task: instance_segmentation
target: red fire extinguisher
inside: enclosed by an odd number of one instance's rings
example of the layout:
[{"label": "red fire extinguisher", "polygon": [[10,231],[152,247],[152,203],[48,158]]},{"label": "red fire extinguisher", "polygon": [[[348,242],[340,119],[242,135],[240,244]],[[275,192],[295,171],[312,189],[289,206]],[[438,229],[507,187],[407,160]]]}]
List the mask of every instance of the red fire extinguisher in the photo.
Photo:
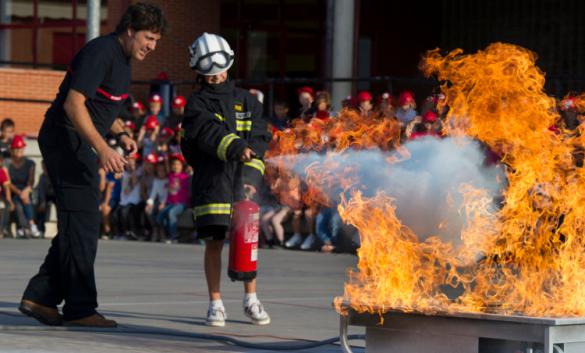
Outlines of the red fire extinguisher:
[{"label": "red fire extinguisher", "polygon": [[259,225],[259,206],[253,201],[247,199],[237,203],[234,207],[230,235],[230,243],[228,275],[233,281],[249,281],[255,279],[256,275],[258,251]]}]

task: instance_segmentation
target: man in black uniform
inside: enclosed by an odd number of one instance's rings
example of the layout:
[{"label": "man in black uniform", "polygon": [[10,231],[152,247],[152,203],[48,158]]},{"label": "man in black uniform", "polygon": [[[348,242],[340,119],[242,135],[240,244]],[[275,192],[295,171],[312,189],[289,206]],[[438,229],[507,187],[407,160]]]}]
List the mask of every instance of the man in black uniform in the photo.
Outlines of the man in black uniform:
[{"label": "man in black uniform", "polygon": [[[210,300],[206,323],[211,326],[225,326],[226,315],[220,292],[221,253],[226,233],[230,224],[232,205],[243,196],[244,186],[252,191],[261,182],[264,171],[264,164],[261,158],[266,150],[271,137],[267,130],[267,123],[262,117],[262,107],[258,100],[244,89],[235,88],[233,81],[229,81],[227,71],[234,61],[233,52],[225,39],[217,35],[205,33],[190,46],[191,57],[190,66],[200,74],[202,89],[192,94],[188,101],[182,125],[184,132],[182,140],[182,152],[195,170],[192,188],[194,204],[194,214],[199,238],[206,241],[204,265]],[[245,281],[244,311],[254,324],[265,325],[270,323],[270,319],[256,295],[256,279]]]},{"label": "man in black uniform", "polygon": [[[98,164],[102,165],[107,172],[122,173],[127,160],[107,145],[104,137],[109,130],[118,137],[120,145],[129,153],[135,152],[138,146],[124,131],[124,125],[120,119],[116,120],[129,89],[131,76],[131,59],[142,60],[153,50],[166,28],[166,22],[160,9],[153,5],[137,3],[127,9],[114,33],[94,39],[81,49],[71,62],[56,98],[47,112],[39,134],[39,144],[57,199],[58,232],[38,273],[30,281],[23,295],[19,311],[47,325],[71,325],[97,327],[116,327],[116,321],[106,319],[96,311],[98,305],[94,269],[100,225],[98,179]],[[63,317],[59,313],[57,307],[64,300]]]}]

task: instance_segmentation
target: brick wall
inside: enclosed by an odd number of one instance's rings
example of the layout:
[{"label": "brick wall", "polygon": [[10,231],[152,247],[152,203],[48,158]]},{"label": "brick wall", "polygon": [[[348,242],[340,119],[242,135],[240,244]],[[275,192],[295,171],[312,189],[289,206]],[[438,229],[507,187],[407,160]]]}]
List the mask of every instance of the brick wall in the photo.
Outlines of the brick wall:
[{"label": "brick wall", "polygon": [[[151,2],[159,5],[164,12],[170,25],[170,32],[159,42],[155,51],[147,56],[146,61],[133,63],[133,80],[150,80],[155,78],[159,72],[166,71],[172,81],[191,80],[195,78],[194,72],[188,67],[188,53],[187,48],[202,32],[218,32],[220,27],[220,1],[213,0],[176,0],[170,1],[156,0]],[[117,2],[109,2],[108,21],[109,30],[112,32],[126,8],[126,4],[113,4]],[[137,99],[145,101],[148,93],[148,87],[143,85],[133,85],[132,92]],[[180,86],[176,88],[179,94],[188,95],[192,87]],[[126,3],[134,3],[137,1],[119,1]]]},{"label": "brick wall", "polygon": [[[202,32],[218,32],[220,23],[220,1],[210,0],[177,0],[169,1],[157,0],[152,2],[158,4],[164,11],[170,25],[170,31],[159,43],[155,51],[148,56],[144,62],[133,62],[133,68],[132,79],[141,81],[154,79],[160,71],[166,71],[172,81],[193,80],[195,76],[192,70],[188,66],[188,55],[187,48]],[[54,99],[59,85],[66,72],[58,71],[10,69],[0,69],[0,98],[12,98],[46,100],[50,101]],[[25,133],[33,135],[37,133],[49,103],[30,103],[7,101],[0,101],[0,119],[7,117],[13,118],[16,122],[18,133]],[[106,34],[114,30],[116,25],[129,3],[137,2],[128,0],[108,1],[108,23],[102,34]],[[145,101],[148,93],[148,85],[132,85],[131,92],[138,100]],[[188,95],[192,87],[184,86],[177,87],[178,94]]]},{"label": "brick wall", "polygon": [[[43,100],[52,101],[55,97],[59,86],[65,74],[65,71],[36,70],[19,69],[0,69],[0,98],[9,98]],[[16,132],[36,135],[48,107],[50,103],[39,103],[4,101],[0,101],[0,119],[7,117],[11,117],[16,123]]]}]

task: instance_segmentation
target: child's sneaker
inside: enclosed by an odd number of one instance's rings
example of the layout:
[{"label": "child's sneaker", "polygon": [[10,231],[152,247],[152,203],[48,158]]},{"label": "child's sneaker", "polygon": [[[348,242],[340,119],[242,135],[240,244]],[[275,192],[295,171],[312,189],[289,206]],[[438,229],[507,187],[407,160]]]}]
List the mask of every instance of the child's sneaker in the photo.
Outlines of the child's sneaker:
[{"label": "child's sneaker", "polygon": [[247,317],[251,319],[253,324],[258,325],[266,325],[270,324],[271,320],[260,301],[256,301],[244,306],[244,312]]},{"label": "child's sneaker", "polygon": [[225,325],[225,320],[227,319],[227,315],[225,311],[225,308],[221,307],[213,308],[211,307],[208,309],[206,323],[207,326],[220,327],[224,327]]}]

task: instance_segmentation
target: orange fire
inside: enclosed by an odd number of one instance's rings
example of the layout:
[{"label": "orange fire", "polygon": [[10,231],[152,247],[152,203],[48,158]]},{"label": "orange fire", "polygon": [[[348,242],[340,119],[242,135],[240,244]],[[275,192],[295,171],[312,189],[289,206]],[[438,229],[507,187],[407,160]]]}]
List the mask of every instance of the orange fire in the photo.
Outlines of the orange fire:
[{"label": "orange fire", "polygon": [[[455,245],[436,236],[422,240],[397,217],[395,202],[382,192],[373,197],[363,197],[354,168],[326,159],[321,165],[310,164],[305,181],[310,187],[303,201],[327,205],[327,190],[353,190],[349,198],[343,198],[339,210],[343,220],[359,229],[361,241],[357,270],[350,272],[343,296],[335,299],[336,308],[341,312],[349,305],[358,312],[383,312],[391,309],[426,313],[463,311],[536,316],[585,316],[585,183],[585,170],[576,167],[573,158],[576,149],[585,149],[585,131],[574,134],[557,125],[560,119],[556,100],[544,92],[545,75],[535,66],[536,54],[518,46],[496,43],[475,54],[464,55],[460,49],[443,56],[436,50],[428,52],[420,66],[427,76],[434,75],[442,82],[441,89],[450,108],[444,124],[445,133],[454,136],[465,135],[481,141],[498,154],[506,167],[507,187],[503,192],[503,203],[496,208],[486,191],[464,184],[458,188],[464,199],[462,211],[468,221],[459,235],[461,242]],[[410,157],[406,146],[399,146],[400,128],[394,120],[362,117],[355,112],[343,111],[339,118],[317,126],[300,123],[288,131],[278,133],[268,157],[274,175],[290,173],[299,153],[328,149],[342,155],[349,149],[393,149],[400,152],[386,161],[390,166]],[[585,105],[585,95],[574,97],[576,106]],[[449,288],[457,288],[458,296],[448,296]]]},{"label": "orange fire", "polygon": [[[509,185],[504,192],[504,202],[500,210],[492,210],[482,191],[463,186],[461,190],[465,196],[464,210],[472,221],[461,233],[462,245],[456,249],[434,237],[422,242],[396,219],[391,201],[382,195],[372,199],[362,199],[359,193],[340,207],[344,219],[358,228],[362,239],[357,272],[351,272],[343,298],[335,299],[338,309],[344,301],[357,311],[381,311],[389,309],[413,310],[423,312],[452,311],[487,312],[535,316],[585,316],[585,202],[585,175],[582,168],[575,168],[572,154],[576,146],[583,147],[583,140],[561,130],[558,134],[548,129],[559,120],[555,99],[544,93],[544,75],[535,65],[535,55],[528,50],[512,45],[497,43],[476,54],[464,55],[458,49],[443,57],[437,50],[428,52],[421,65],[425,75],[435,75],[444,83],[441,88],[451,109],[445,125],[451,134],[464,134],[480,140],[503,155]],[[443,291],[444,286],[460,287],[462,294],[456,298],[447,298]]]}]

